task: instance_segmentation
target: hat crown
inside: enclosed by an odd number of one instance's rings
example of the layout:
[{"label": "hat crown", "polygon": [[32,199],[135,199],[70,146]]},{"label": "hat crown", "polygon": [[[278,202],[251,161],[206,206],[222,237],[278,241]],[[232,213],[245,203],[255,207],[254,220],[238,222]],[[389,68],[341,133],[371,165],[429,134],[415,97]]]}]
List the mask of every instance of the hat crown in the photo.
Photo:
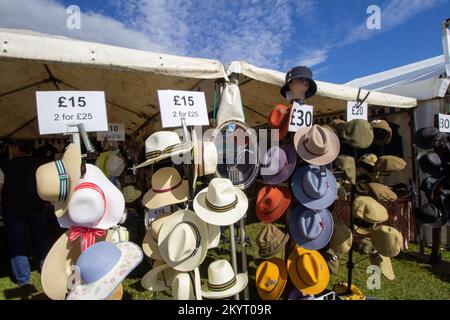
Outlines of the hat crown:
[{"label": "hat crown", "polygon": [[271,245],[276,243],[277,246],[281,240],[283,239],[285,235],[279,228],[272,224],[267,224],[263,229],[257,239],[258,243],[260,247],[267,247]]},{"label": "hat crown", "polygon": [[257,279],[258,285],[261,289],[269,293],[270,292],[274,289],[277,284],[278,284],[280,276],[280,271],[277,265],[274,263],[270,261],[265,261],[263,262],[262,263],[262,268],[259,279]]},{"label": "hat crown", "polygon": [[303,77],[308,79],[312,79],[313,75],[311,70],[308,67],[304,66],[297,66],[292,68],[287,72],[287,73],[285,77],[285,82],[287,83],[294,78],[296,78]]},{"label": "hat crown", "polygon": [[311,128],[305,135],[304,143],[307,150],[312,153],[316,155],[322,155],[326,153],[329,149],[328,140],[326,129],[318,125],[313,125]]},{"label": "hat crown", "polygon": [[183,261],[190,257],[196,249],[197,237],[194,227],[190,224],[184,223],[179,223],[173,230],[169,235],[167,239],[168,247],[168,258],[171,262],[178,263]]},{"label": "hat crown", "polygon": [[180,175],[178,171],[174,168],[169,167],[165,167],[160,169],[155,173],[153,174],[152,179],[152,189],[155,190],[164,190],[172,188],[176,186],[181,183],[182,180]]},{"label": "hat crown", "polygon": [[219,178],[215,178],[211,180],[211,181],[208,187],[207,192],[206,199],[207,197],[208,202],[215,206],[223,206],[228,205],[236,200],[236,195],[234,187],[232,183],[229,179]]},{"label": "hat crown", "polygon": [[156,219],[151,222],[150,227],[150,233],[154,241],[155,240],[157,243],[158,239],[159,233],[165,221],[167,221],[167,220],[170,215],[171,214],[162,213],[164,214],[159,215]]},{"label": "hat crown", "polygon": [[325,227],[321,216],[313,211],[311,210],[306,210],[298,217],[298,225],[301,235],[305,238],[309,240],[317,239],[320,235]]},{"label": "hat crown", "polygon": [[329,183],[326,177],[322,176],[322,175],[319,169],[313,167],[308,170],[303,176],[302,185],[305,192],[310,198],[317,199],[323,198],[326,194],[329,187]]},{"label": "hat crown", "polygon": [[302,281],[311,286],[317,284],[320,279],[320,271],[323,270],[324,266],[320,260],[316,259],[311,253],[307,252],[302,254],[297,261],[297,270],[301,277]]},{"label": "hat crown", "polygon": [[287,155],[285,151],[278,146],[276,146],[269,149],[266,154],[262,162],[263,166],[262,170],[264,175],[274,175],[278,174],[287,163],[288,161]]},{"label": "hat crown", "polygon": [[145,142],[145,149],[146,153],[154,151],[162,151],[166,148],[173,145],[182,143],[181,142],[180,138],[176,132],[170,131],[159,131],[154,133],[147,138]]},{"label": "hat crown", "polygon": [[235,277],[235,274],[230,263],[228,261],[224,260],[218,260],[211,263],[208,268],[208,283],[212,285],[221,285],[230,281]]},{"label": "hat crown", "polygon": [[104,200],[99,192],[91,189],[82,189],[74,192],[72,197],[69,203],[68,211],[68,215],[75,225],[88,227],[94,225],[101,219],[105,212],[105,205]]}]

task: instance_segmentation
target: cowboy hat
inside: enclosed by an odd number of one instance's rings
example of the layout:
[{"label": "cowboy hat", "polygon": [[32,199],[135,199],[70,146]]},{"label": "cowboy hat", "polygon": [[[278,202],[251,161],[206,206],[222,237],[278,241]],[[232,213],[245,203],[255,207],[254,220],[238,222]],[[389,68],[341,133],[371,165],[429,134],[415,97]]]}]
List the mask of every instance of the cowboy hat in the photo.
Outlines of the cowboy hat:
[{"label": "cowboy hat", "polygon": [[290,69],[286,74],[285,79],[285,83],[280,90],[280,94],[285,98],[287,98],[287,92],[290,91],[289,87],[289,83],[294,79],[304,79],[308,80],[309,84],[309,88],[305,95],[305,99],[306,99],[315,95],[317,90],[317,83],[313,80],[313,76],[312,72],[308,67],[304,66],[297,66]]},{"label": "cowboy hat", "polygon": [[286,244],[289,239],[289,235],[284,233],[274,225],[269,223],[264,226],[257,237],[256,241],[259,248],[259,255],[264,258],[271,257],[284,248]]},{"label": "cowboy hat", "polygon": [[295,197],[304,207],[311,209],[323,209],[328,207],[336,200],[337,192],[337,183],[335,178],[331,171],[323,167],[308,165],[300,168],[294,173],[292,180],[292,189]]},{"label": "cowboy hat", "polygon": [[300,205],[293,210],[289,217],[289,228],[292,239],[300,246],[306,249],[315,250],[325,247],[329,242],[333,233],[333,226],[334,228],[333,218],[330,212],[326,209],[314,210],[306,208]]},{"label": "cowboy hat", "polygon": [[108,174],[108,176],[113,177],[119,177],[123,172],[125,168],[125,161],[119,156],[115,154],[111,154],[106,162],[106,166]]},{"label": "cowboy hat", "polygon": [[351,230],[343,223],[337,220],[334,224],[333,234],[330,240],[330,246],[333,251],[339,254],[347,253],[351,249],[353,241],[353,236]]},{"label": "cowboy hat", "polygon": [[179,173],[175,168],[169,167],[164,167],[155,172],[152,176],[151,183],[151,189],[144,194],[143,201],[144,206],[150,209],[156,209],[168,205],[180,203],[188,200],[188,181],[182,179]]},{"label": "cowboy hat", "polygon": [[256,201],[256,214],[260,221],[267,223],[273,222],[281,217],[290,205],[292,197],[289,188],[279,186],[267,185],[260,189],[258,193]]},{"label": "cowboy hat", "polygon": [[304,294],[319,294],[327,288],[329,282],[330,276],[329,270],[326,261],[318,251],[308,250],[297,246],[289,255],[287,261],[287,265],[289,276],[295,287]]},{"label": "cowboy hat", "polygon": [[168,265],[163,261],[157,260],[154,265],[153,268],[144,275],[141,280],[141,284],[143,288],[152,292],[156,292],[165,291],[171,288],[175,277],[179,272]]},{"label": "cowboy hat", "polygon": [[158,245],[158,241],[159,233],[164,222],[168,220],[171,214],[172,213],[162,213],[155,218],[151,223],[148,230],[145,235],[143,241],[142,248],[145,255],[155,260],[163,260],[159,250]]},{"label": "cowboy hat", "polygon": [[36,176],[37,192],[41,199],[54,203],[56,217],[61,217],[66,213],[70,199],[74,191],[75,185],[77,184],[81,174],[81,154],[80,150],[75,144],[71,143],[67,147],[61,160],[57,160],[40,166],[36,172]]},{"label": "cowboy hat", "polygon": [[378,158],[375,168],[378,171],[389,172],[398,171],[402,171],[406,166],[406,161],[403,159],[396,156],[388,155],[384,156],[382,156]]},{"label": "cowboy hat", "polygon": [[125,187],[121,191],[124,197],[125,203],[132,203],[141,197],[142,193],[140,190],[136,189],[136,187],[132,185],[129,185]]},{"label": "cowboy hat", "polygon": [[242,291],[248,285],[248,276],[244,273],[240,273],[236,275],[229,261],[225,260],[216,260],[208,266],[208,281],[202,285],[202,296],[208,299],[222,299],[230,297]]},{"label": "cowboy hat", "polygon": [[278,300],[282,294],[286,285],[287,281],[288,274],[286,264],[282,259],[278,258],[272,258],[262,262],[257,268],[255,277],[256,281],[256,285],[257,291],[260,297],[264,300]]},{"label": "cowboy hat", "polygon": [[281,104],[277,104],[271,112],[268,118],[268,125],[270,129],[278,129],[279,131],[279,140],[281,140],[287,135],[289,126],[290,114],[290,108],[286,106]]},{"label": "cowboy hat", "polygon": [[248,200],[244,192],[233,185],[229,179],[219,178],[213,178],[210,182],[207,188],[200,191],[195,198],[193,202],[194,211],[202,220],[210,224],[221,226],[231,225],[241,219],[246,213],[248,206]]},{"label": "cowboy hat", "polygon": [[261,175],[265,184],[277,185],[286,181],[292,174],[295,168],[297,157],[295,150],[293,146],[289,144],[284,144],[282,145],[273,147],[268,150],[262,161],[261,171]]},{"label": "cowboy hat", "polygon": [[191,271],[202,263],[206,256],[208,248],[208,229],[207,224],[198,217],[193,211],[187,210],[179,210],[171,215],[162,225],[158,237],[158,245],[160,253],[164,261],[173,268],[179,271]]},{"label": "cowboy hat", "polygon": [[373,170],[378,159],[378,158],[375,154],[371,153],[367,153],[363,155],[358,159],[358,165],[363,169],[369,172],[373,172]]},{"label": "cowboy hat", "polygon": [[342,140],[346,143],[351,147],[355,149],[364,149],[369,147],[372,143],[374,138],[372,126],[364,119],[353,119],[347,123],[345,128],[342,132]]},{"label": "cowboy hat", "polygon": [[135,244],[131,242],[120,242],[115,244],[104,241],[95,244],[86,249],[79,257],[76,264],[82,282],[78,284],[68,293],[67,300],[103,300],[110,296],[132,270],[142,261],[143,255],[141,249]]},{"label": "cowboy hat", "polygon": [[356,168],[355,161],[354,157],[347,155],[339,155],[335,161],[336,165],[338,169],[344,172],[346,180],[350,182],[351,184],[355,184],[356,182]]},{"label": "cowboy hat", "polygon": [[330,130],[314,124],[312,127],[299,128],[294,135],[294,145],[298,154],[302,159],[310,164],[317,165],[325,165],[334,161],[338,155],[340,150],[340,145],[338,136]]},{"label": "cowboy hat", "polygon": [[326,262],[328,267],[331,274],[337,274],[339,271],[339,260],[335,252],[330,248],[324,251],[320,251],[318,252],[322,255]]},{"label": "cowboy hat", "polygon": [[400,252],[402,248],[403,244],[403,237],[401,233],[393,227],[383,225],[378,227],[372,232],[371,239],[374,248],[382,255],[386,257],[393,257],[397,256]]},{"label": "cowboy hat", "polygon": [[444,166],[440,157],[437,153],[433,152],[429,152],[421,156],[418,162],[420,167],[423,172],[437,178],[440,177],[445,174],[444,167]]},{"label": "cowboy hat", "polygon": [[392,130],[387,121],[383,120],[374,120],[369,124],[371,124],[373,131],[374,138],[373,141],[376,145],[383,146],[387,145],[391,141],[392,135]]},{"label": "cowboy hat", "polygon": [[392,260],[388,257],[382,256],[381,254],[377,253],[371,253],[369,257],[370,261],[371,264],[379,267],[383,275],[389,280],[394,280],[395,276],[391,261]]},{"label": "cowboy hat", "polygon": [[386,208],[376,201],[376,200],[369,196],[357,196],[353,202],[352,209],[352,213],[354,217],[358,218],[370,223],[382,223],[388,220],[388,214]]}]

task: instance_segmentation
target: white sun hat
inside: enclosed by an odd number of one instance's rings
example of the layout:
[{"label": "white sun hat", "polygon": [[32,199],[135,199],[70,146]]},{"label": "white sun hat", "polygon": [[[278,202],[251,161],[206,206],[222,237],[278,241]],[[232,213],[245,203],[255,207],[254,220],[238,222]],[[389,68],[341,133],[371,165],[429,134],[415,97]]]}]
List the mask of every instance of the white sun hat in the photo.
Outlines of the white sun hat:
[{"label": "white sun hat", "polygon": [[242,291],[248,285],[248,277],[246,273],[235,274],[229,261],[223,260],[218,260],[211,263],[208,268],[208,282],[202,285],[202,296],[209,299],[222,299],[230,297]]}]

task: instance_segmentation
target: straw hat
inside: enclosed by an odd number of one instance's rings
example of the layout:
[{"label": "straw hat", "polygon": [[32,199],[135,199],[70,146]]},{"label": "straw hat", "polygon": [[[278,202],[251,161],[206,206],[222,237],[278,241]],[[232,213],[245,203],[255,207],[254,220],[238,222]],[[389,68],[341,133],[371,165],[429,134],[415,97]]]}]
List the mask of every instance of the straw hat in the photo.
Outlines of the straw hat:
[{"label": "straw hat", "polygon": [[397,256],[400,252],[403,246],[403,238],[401,233],[393,227],[383,225],[376,228],[373,232],[371,236],[371,240],[374,248],[382,255],[386,257],[393,257]]},{"label": "straw hat", "polygon": [[289,206],[291,202],[292,197],[289,188],[278,186],[267,185],[260,189],[258,193],[256,201],[256,214],[260,221],[267,223],[269,223],[279,219],[285,212]]},{"label": "straw hat", "polygon": [[284,248],[286,244],[289,239],[289,235],[284,233],[273,224],[265,224],[265,225],[260,232],[256,240],[257,244],[259,248],[259,255],[264,258],[272,256]]},{"label": "straw hat", "polygon": [[388,257],[382,256],[381,254],[377,253],[372,253],[369,258],[372,265],[376,265],[381,268],[380,269],[383,275],[389,280],[394,280],[395,276],[391,261],[392,260]]},{"label": "straw hat", "polygon": [[174,277],[172,284],[172,295],[174,300],[196,300],[194,284],[192,279],[190,273],[184,272],[178,272]]},{"label": "straw hat", "polygon": [[143,201],[144,206],[150,209],[156,209],[168,205],[180,203],[188,200],[188,181],[182,180],[182,179],[179,173],[175,168],[169,167],[165,167],[160,169],[153,174],[151,182],[152,188],[144,194]]},{"label": "straw hat", "polygon": [[162,257],[167,264],[179,271],[191,271],[202,263],[206,256],[208,248],[208,229],[207,224],[200,219],[193,211],[187,210],[179,210],[168,217],[168,219],[163,223],[158,236],[158,246]]},{"label": "straw hat", "polygon": [[268,118],[268,125],[270,129],[278,129],[279,131],[279,140],[281,140],[287,135],[289,126],[290,114],[290,108],[284,105],[280,104],[277,104],[271,112]]},{"label": "straw hat", "polygon": [[231,225],[241,219],[246,213],[248,206],[248,200],[244,192],[233,185],[229,179],[219,178],[213,178],[207,187],[198,193],[193,202],[194,211],[202,220],[210,224],[221,226]]},{"label": "straw hat", "polygon": [[388,220],[388,214],[386,208],[370,196],[357,196],[354,201],[352,207],[353,216],[363,220],[370,223],[382,223]]},{"label": "straw hat", "polygon": [[351,249],[353,241],[353,236],[351,230],[342,222],[339,221],[334,223],[334,227],[333,234],[330,241],[330,246],[336,253],[341,254],[347,253]]},{"label": "straw hat", "polygon": [[143,288],[152,292],[156,292],[165,291],[171,288],[175,277],[179,272],[168,265],[163,261],[157,260],[154,265],[152,269],[145,274],[141,280],[141,284]]},{"label": "straw hat", "polygon": [[106,169],[107,167],[108,176],[113,177],[119,177],[123,172],[125,168],[125,162],[122,158],[115,154],[111,154],[106,162]]},{"label": "straw hat", "polygon": [[146,256],[156,260],[161,260],[163,259],[160,253],[158,246],[158,239],[159,233],[164,222],[168,220],[171,214],[172,213],[162,213],[153,220],[150,225],[149,229],[146,233],[144,237],[142,247],[143,251]]},{"label": "straw hat", "polygon": [[201,136],[201,132],[198,133],[196,129],[192,130],[193,149],[195,169],[195,181],[198,176],[202,177],[203,176],[214,174],[216,172],[218,161],[218,155],[217,148],[214,142],[210,141],[204,141]]},{"label": "straw hat", "polygon": [[294,170],[296,165],[297,157],[295,150],[293,146],[289,144],[284,144],[282,145],[273,147],[268,150],[263,159],[260,173],[263,179],[264,183],[273,185],[277,185],[286,181],[292,174]]},{"label": "straw hat", "polygon": [[135,188],[136,187],[132,185],[128,185],[122,189],[122,193],[124,197],[125,202],[127,203],[131,203],[135,201],[141,197],[142,193],[141,191]]},{"label": "straw hat", "polygon": [[37,191],[40,198],[46,201],[53,202],[55,207],[55,215],[58,217],[62,217],[67,211],[69,201],[74,191],[75,185],[77,184],[81,174],[81,153],[79,149],[75,144],[71,143],[67,147],[61,160],[54,161],[43,165],[37,169],[36,174]]},{"label": "straw hat", "polygon": [[330,130],[314,124],[312,127],[300,128],[297,130],[294,136],[294,145],[299,156],[305,161],[314,165],[325,165],[334,161],[339,154],[340,146],[339,137]]},{"label": "straw hat", "polygon": [[371,125],[373,130],[374,138],[373,142],[378,145],[381,146],[387,145],[391,141],[392,135],[392,130],[389,125],[387,121],[383,120],[374,120],[370,123]]},{"label": "straw hat", "polygon": [[288,274],[286,264],[282,259],[278,258],[271,258],[271,259],[264,261],[257,267],[255,279],[256,279],[256,285],[257,291],[260,297],[264,300],[278,300],[282,294],[286,285],[287,281]]},{"label": "straw hat", "polygon": [[202,285],[202,296],[208,299],[222,299],[230,297],[242,291],[248,285],[248,277],[246,273],[235,274],[229,261],[225,260],[218,260],[211,263],[208,268],[208,282]]}]

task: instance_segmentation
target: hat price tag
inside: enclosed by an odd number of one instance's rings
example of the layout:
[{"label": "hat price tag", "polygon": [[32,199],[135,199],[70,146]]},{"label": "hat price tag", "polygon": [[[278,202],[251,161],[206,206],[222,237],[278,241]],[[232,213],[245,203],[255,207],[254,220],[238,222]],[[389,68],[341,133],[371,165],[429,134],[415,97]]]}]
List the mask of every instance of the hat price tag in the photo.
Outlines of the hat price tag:
[{"label": "hat price tag", "polygon": [[97,141],[102,141],[106,138],[107,141],[125,141],[125,124],[121,123],[109,123],[108,127],[110,127],[108,131],[101,132],[97,132]]},{"label": "hat price tag", "polygon": [[295,101],[291,109],[289,128],[289,132],[296,132],[298,128],[311,127],[313,124],[313,106],[309,105],[301,105]]},{"label": "hat price tag", "polygon": [[181,127],[182,125],[181,119],[185,119],[186,126],[205,125],[209,125],[209,120],[204,92],[194,91],[161,90],[158,90],[158,95],[162,124],[163,128],[174,127]]},{"label": "hat price tag", "polygon": [[438,118],[439,131],[443,133],[449,133],[450,131],[450,115],[439,113]]},{"label": "hat price tag", "polygon": [[77,129],[68,129],[79,124],[83,124],[87,132],[108,131],[108,124],[105,97],[104,91],[36,91],[36,97],[39,131],[41,135],[46,134],[55,134],[77,132]]},{"label": "hat price tag", "polygon": [[365,103],[360,104],[356,101],[348,101],[347,104],[347,122],[348,122],[355,119],[363,119],[367,121],[368,117],[368,107],[367,103],[363,102]]}]

